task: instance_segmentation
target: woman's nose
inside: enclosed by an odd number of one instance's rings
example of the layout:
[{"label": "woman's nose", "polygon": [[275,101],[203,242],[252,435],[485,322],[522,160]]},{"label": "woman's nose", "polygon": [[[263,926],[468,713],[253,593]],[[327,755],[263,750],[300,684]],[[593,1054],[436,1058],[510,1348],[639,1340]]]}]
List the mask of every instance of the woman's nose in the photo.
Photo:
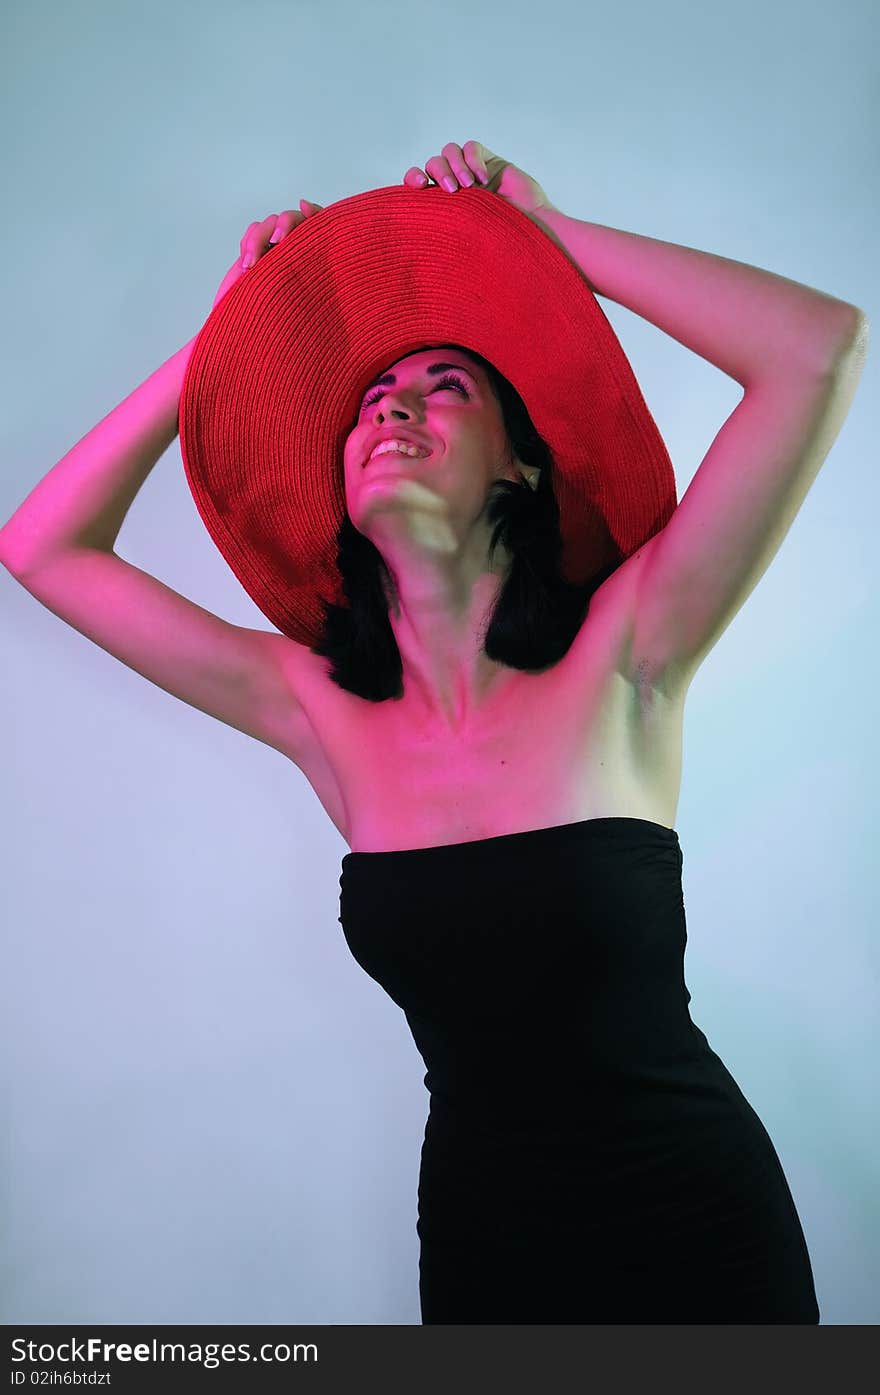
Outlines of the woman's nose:
[{"label": "woman's nose", "polygon": [[389,401],[387,396],[376,404],[374,414],[376,421],[383,421],[387,419],[410,420],[414,414],[413,410]]}]

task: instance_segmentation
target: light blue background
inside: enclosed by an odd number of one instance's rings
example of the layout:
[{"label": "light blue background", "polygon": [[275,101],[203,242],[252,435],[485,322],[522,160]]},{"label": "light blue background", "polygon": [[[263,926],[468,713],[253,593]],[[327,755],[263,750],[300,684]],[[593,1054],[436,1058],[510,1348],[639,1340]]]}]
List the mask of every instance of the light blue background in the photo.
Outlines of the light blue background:
[{"label": "light blue background", "polygon": [[[337,923],[340,859],[347,849],[301,773],[275,752],[168,696],[61,622],[0,570],[3,657],[4,809],[2,826],[4,1215],[2,1322],[418,1323],[416,1185],[427,1098],[422,1067],[400,1011],[352,960]],[[249,222],[310,198],[322,204],[400,179],[452,140],[478,139],[533,174],[565,213],[762,265],[877,313],[878,19],[871,3],[618,4],[170,3],[54,3],[8,10],[3,79],[3,411],[0,516],[7,518],[52,463],[200,327]],[[784,1164],[810,1247],[823,1323],[880,1321],[877,1186],[877,383],[874,353],[847,421],[774,564],[700,670],[689,695],[678,828],[683,848],[691,1012],[765,1123]],[[118,538],[121,555],[230,621],[270,629],[212,544],[189,494],[176,441],[144,486]],[[742,391],[734,381],[628,310],[603,299],[673,458],[680,497]]]}]

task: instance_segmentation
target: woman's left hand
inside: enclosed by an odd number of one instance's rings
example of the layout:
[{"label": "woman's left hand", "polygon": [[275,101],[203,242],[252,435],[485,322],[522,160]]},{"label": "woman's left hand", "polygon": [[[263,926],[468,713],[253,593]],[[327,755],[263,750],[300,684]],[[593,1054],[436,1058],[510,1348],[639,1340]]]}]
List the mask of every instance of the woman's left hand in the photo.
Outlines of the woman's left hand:
[{"label": "woman's left hand", "polygon": [[[431,157],[426,163],[424,169],[414,166],[407,170],[403,182],[412,188],[424,188],[430,183],[429,176],[437,184],[452,192],[476,182],[509,201],[529,216],[540,215],[541,211],[555,208],[540,184],[529,175],[479,142],[470,140],[462,147],[454,143],[445,144],[441,154]],[[451,180],[451,185],[445,185],[443,180]]]}]

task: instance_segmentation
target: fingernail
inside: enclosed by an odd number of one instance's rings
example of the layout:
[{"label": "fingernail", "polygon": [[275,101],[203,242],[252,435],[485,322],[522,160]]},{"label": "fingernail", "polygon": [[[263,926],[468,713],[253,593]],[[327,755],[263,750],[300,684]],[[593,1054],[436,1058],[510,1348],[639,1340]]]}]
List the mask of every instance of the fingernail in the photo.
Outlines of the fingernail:
[{"label": "fingernail", "polygon": [[475,183],[473,174],[469,172],[465,172],[460,177],[460,181],[464,186],[469,187]]},{"label": "fingernail", "polygon": [[252,264],[252,258],[249,253],[242,259],[242,267],[244,270],[248,269]]},{"label": "fingernail", "polygon": [[447,176],[442,178],[442,184],[445,189],[450,192],[454,192],[456,189],[456,179],[452,176]]},{"label": "fingernail", "polygon": [[281,237],[281,233],[280,229],[276,228],[269,240],[272,244],[277,242]]}]

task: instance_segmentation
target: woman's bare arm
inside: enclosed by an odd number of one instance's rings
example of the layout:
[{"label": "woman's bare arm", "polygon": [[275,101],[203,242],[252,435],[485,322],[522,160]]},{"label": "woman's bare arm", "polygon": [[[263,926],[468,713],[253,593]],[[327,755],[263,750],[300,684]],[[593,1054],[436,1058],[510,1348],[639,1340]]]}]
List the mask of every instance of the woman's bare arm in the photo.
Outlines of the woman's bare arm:
[{"label": "woman's bare arm", "polygon": [[150,472],[177,434],[179,399],[186,367],[195,341],[191,340],[112,410],[41,479],[0,531],[0,561],[17,581],[46,608],[128,666],[178,698],[300,761],[310,731],[296,693],[296,671],[304,647],[278,633],[235,626],[194,603],[152,576],[118,557],[113,548],[126,514]]},{"label": "woman's bare arm", "polygon": [[72,547],[85,546],[112,552],[128,510],[153,467],[177,435],[179,399],[186,368],[195,342],[193,338],[160,366],[63,456],[33,489],[0,531],[0,561],[14,574],[28,570]]}]

